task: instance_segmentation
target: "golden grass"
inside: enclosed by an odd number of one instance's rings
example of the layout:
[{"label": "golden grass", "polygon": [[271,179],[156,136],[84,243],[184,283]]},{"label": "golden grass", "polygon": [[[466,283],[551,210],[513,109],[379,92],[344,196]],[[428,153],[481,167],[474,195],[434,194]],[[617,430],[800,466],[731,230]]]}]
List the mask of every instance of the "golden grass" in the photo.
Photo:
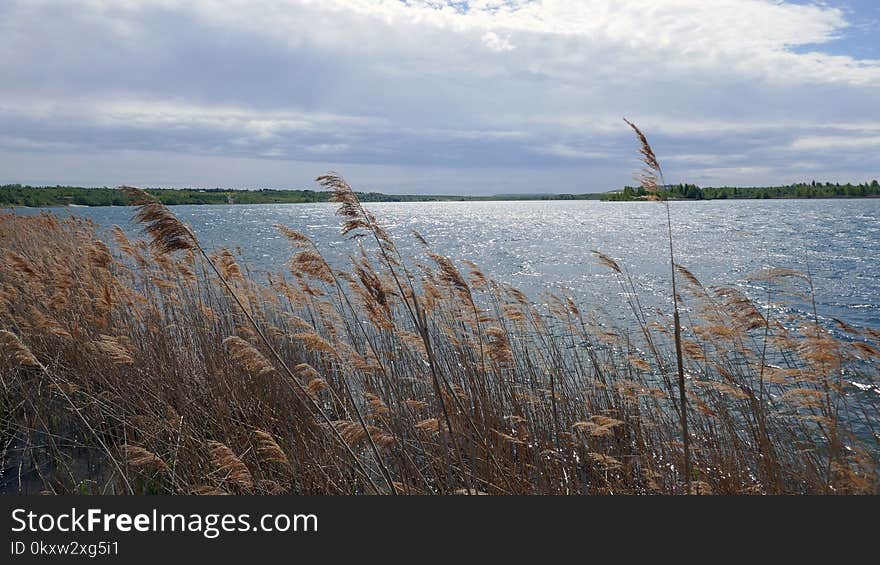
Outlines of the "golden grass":
[{"label": "golden grass", "polygon": [[[827,329],[812,318],[778,319],[735,290],[706,288],[682,266],[681,382],[672,320],[647,314],[633,298],[625,299],[639,333],[609,327],[569,297],[553,297],[544,308],[470,264],[457,263],[425,247],[424,261],[411,262],[400,255],[391,237],[337,174],[321,178],[339,204],[344,235],[357,237],[359,249],[348,272],[333,269],[306,235],[280,227],[292,245],[290,270],[258,281],[227,250],[204,254],[195,234],[164,208],[149,201],[138,213],[148,239],[131,241],[120,229],[112,230],[113,246],[99,240],[90,222],[51,216],[0,216],[0,322],[0,401],[5,491],[126,493],[475,494],[713,494],[876,493],[878,461],[876,394],[880,331],[840,325]],[[777,269],[764,277],[782,292],[803,293],[809,277]],[[612,257],[596,255],[625,288],[634,288],[627,272]],[[686,401],[687,458],[681,420],[682,392]]]}]

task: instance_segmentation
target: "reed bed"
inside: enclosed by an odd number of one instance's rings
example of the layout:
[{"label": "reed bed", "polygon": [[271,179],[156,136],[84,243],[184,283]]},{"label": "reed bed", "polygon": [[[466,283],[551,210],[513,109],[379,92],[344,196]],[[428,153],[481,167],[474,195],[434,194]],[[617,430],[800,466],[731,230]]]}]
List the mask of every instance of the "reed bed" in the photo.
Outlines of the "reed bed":
[{"label": "reed bed", "polygon": [[[549,296],[543,306],[467,262],[458,263],[438,253],[417,233],[423,253],[404,258],[386,230],[338,174],[319,178],[338,204],[343,236],[353,240],[349,268],[333,268],[306,234],[278,225],[292,248],[286,268],[268,277],[252,276],[229,249],[204,250],[193,232],[162,205],[144,196],[137,215],[147,237],[132,240],[117,226],[103,242],[92,223],[75,217],[0,215],[0,405],[3,492],[175,494],[876,494],[878,486],[877,365],[880,330],[821,324],[817,316],[798,316],[756,304],[735,288],[706,287],[685,267],[676,265],[676,319],[642,309],[636,283],[612,256],[592,254],[616,276],[633,324],[614,328],[589,308],[567,296]],[[776,268],[758,276],[776,301],[812,296],[809,276]]]}]

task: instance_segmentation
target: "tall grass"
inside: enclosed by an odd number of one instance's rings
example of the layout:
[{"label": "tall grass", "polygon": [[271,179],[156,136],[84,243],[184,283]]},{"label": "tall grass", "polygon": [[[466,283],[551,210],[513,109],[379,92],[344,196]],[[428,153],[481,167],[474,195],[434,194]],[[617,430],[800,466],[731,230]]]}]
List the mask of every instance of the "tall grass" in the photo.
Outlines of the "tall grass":
[{"label": "tall grass", "polygon": [[676,277],[676,264],[674,248],[673,227],[670,205],[665,193],[665,181],[660,163],[646,136],[634,123],[624,119],[636,135],[640,143],[641,160],[645,167],[639,177],[642,186],[651,198],[663,202],[665,208],[670,267],[671,292],[673,307],[673,325],[679,398],[679,417],[681,424],[683,451],[683,465],[686,489],[690,491],[691,483],[690,435],[688,429],[688,406],[684,368],[678,287]]},{"label": "tall grass", "polygon": [[[390,235],[338,174],[319,179],[338,204],[343,232],[355,250],[348,269],[333,268],[306,234],[279,225],[292,247],[286,271],[264,278],[251,276],[229,249],[204,250],[195,234],[162,205],[146,199],[137,215],[147,237],[132,241],[121,228],[112,228],[113,247],[97,239],[95,225],[78,218],[61,220],[52,215],[0,217],[0,400],[4,491],[127,493],[477,494],[876,493],[878,460],[876,396],[879,331],[848,326],[824,327],[815,316],[772,315],[734,288],[706,287],[687,269],[671,260],[677,278],[673,320],[645,311],[631,276],[612,256],[596,255],[618,280],[636,332],[612,326],[569,296],[553,296],[544,307],[470,263],[459,264],[437,252],[417,233],[423,253],[405,258]],[[811,294],[809,276],[776,268],[757,276],[779,298]]]}]

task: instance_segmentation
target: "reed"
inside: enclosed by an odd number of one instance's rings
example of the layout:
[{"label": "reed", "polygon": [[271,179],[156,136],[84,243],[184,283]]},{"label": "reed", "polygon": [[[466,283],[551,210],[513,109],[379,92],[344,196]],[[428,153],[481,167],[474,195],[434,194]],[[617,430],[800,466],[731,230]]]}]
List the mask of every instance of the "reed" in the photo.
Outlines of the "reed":
[{"label": "reed", "polygon": [[672,216],[669,202],[664,192],[666,183],[663,177],[663,172],[658,159],[646,136],[634,123],[624,119],[636,135],[640,143],[641,160],[645,167],[639,177],[640,182],[651,198],[662,201],[665,208],[667,224],[667,237],[670,265],[671,291],[673,306],[673,325],[679,397],[679,414],[681,425],[681,435],[683,444],[684,474],[686,492],[691,491],[691,471],[690,438],[688,427],[688,405],[683,358],[678,288],[676,277],[677,266],[675,259]]},{"label": "reed", "polygon": [[[339,206],[343,236],[353,238],[350,268],[333,267],[306,234],[280,226],[292,249],[285,269],[268,276],[254,276],[230,250],[203,250],[195,233],[161,205],[146,199],[137,213],[147,238],[131,239],[120,229],[109,230],[113,244],[98,237],[95,226],[83,219],[50,216],[0,216],[0,338],[0,410],[4,491],[65,493],[334,494],[877,494],[878,482],[877,374],[880,330],[822,323],[820,316],[758,305],[734,288],[704,287],[691,270],[676,264],[668,214],[674,311],[671,317],[642,308],[634,280],[620,260],[598,252],[597,258],[619,281],[633,324],[619,328],[568,296],[550,296],[542,305],[471,264],[444,257],[419,235],[420,255],[404,257],[387,231],[338,174],[321,178]],[[811,299],[810,275],[777,268],[754,277],[777,301]],[[642,147],[647,167],[657,160],[645,138]]]}]

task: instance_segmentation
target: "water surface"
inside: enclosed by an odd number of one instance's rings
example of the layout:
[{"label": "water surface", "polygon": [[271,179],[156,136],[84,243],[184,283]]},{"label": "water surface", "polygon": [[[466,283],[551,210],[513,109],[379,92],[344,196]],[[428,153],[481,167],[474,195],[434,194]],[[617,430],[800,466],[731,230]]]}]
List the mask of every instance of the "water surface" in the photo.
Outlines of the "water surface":
[{"label": "water surface", "polygon": [[[654,296],[653,304],[664,309],[668,298],[668,254],[663,206],[653,202],[619,203],[586,201],[374,203],[368,206],[396,239],[406,255],[420,252],[410,230],[421,233],[436,251],[455,259],[471,259],[488,275],[518,287],[540,302],[543,291],[571,292],[580,302],[621,316],[620,289],[610,271],[596,262],[590,251],[596,249],[612,256],[633,274],[645,296]],[[812,273],[820,313],[858,325],[880,327],[880,276],[877,271],[880,254],[880,199],[852,200],[760,200],[671,202],[677,259],[707,285],[737,285],[757,300],[765,298],[764,288],[749,281],[749,277],[764,267],[784,267]],[[270,204],[223,206],[175,206],[174,211],[193,227],[207,249],[222,246],[240,249],[245,261],[254,269],[272,271],[282,269],[292,250],[272,226],[282,224],[309,234],[333,263],[341,267],[358,244],[341,238],[334,204]],[[133,232],[131,207],[54,209],[57,214],[71,213],[90,218],[103,227],[117,224]],[[21,208],[15,213],[36,213]]]}]

